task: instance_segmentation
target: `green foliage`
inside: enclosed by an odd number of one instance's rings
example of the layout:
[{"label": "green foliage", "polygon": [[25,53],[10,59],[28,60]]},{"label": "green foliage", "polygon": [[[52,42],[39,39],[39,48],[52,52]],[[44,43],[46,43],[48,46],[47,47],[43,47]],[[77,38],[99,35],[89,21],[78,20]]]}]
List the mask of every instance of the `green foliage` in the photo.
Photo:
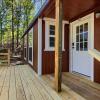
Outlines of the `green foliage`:
[{"label": "green foliage", "polygon": [[14,37],[14,41],[16,45],[17,39],[19,42],[19,40],[27,27],[28,27],[29,24],[32,20],[34,16],[34,5],[32,1],[34,0],[2,0],[2,2],[0,6],[0,44],[3,44],[1,43],[5,44],[9,43],[10,45],[12,42],[12,21],[13,23]]}]

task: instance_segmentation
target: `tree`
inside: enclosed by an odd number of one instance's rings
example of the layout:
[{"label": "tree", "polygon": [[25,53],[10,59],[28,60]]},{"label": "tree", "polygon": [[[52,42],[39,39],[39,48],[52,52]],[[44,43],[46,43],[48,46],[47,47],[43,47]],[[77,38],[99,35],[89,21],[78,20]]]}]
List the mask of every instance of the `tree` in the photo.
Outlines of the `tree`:
[{"label": "tree", "polygon": [[20,37],[21,37],[24,31],[25,31],[29,24],[32,19],[33,19],[34,15],[34,9],[33,0],[20,0],[22,1],[18,0],[3,0],[2,5],[0,5],[0,36],[1,40],[0,38],[0,43],[12,45],[12,51],[14,51],[14,48],[17,42],[17,46],[18,46]]}]

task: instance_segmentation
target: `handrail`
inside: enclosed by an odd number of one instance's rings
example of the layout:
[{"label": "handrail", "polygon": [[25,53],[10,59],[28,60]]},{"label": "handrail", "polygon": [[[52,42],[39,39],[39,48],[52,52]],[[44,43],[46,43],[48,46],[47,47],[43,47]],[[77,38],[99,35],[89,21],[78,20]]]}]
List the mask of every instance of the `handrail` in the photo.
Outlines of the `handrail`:
[{"label": "handrail", "polygon": [[91,50],[89,50],[89,54],[93,57],[100,62],[100,51],[99,51],[95,49]]}]

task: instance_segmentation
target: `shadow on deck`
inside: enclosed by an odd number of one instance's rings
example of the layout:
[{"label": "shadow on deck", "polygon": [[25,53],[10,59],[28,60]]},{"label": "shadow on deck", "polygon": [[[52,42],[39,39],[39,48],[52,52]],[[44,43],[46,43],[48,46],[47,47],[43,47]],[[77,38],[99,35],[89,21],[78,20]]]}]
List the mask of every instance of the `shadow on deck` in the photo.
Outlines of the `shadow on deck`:
[{"label": "shadow on deck", "polygon": [[[76,74],[68,73],[63,73],[62,76],[62,83],[63,81],[62,86],[62,91],[61,95],[63,94],[65,96],[62,96],[64,100],[64,98],[69,98],[66,100],[68,100],[73,97],[76,97],[70,100],[82,100],[81,98],[79,99],[79,95],[85,99],[88,100],[100,100],[100,84],[95,83],[89,80],[84,77],[80,76]],[[43,78],[47,84],[49,84],[53,89],[54,87],[53,82],[54,84],[54,80],[53,76],[49,75],[46,76],[43,76]]]}]

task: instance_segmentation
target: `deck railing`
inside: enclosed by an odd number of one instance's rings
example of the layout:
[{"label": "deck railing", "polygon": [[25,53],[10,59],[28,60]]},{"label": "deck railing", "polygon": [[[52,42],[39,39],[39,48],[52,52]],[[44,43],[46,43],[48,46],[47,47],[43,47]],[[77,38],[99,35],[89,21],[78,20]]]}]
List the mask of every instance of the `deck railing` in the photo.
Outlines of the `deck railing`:
[{"label": "deck railing", "polygon": [[89,50],[89,54],[93,57],[100,62],[100,51],[99,51],[95,49],[91,50]]},{"label": "deck railing", "polygon": [[3,65],[5,65],[7,63],[8,66],[10,66],[10,49],[1,49],[0,52],[0,66]]}]

